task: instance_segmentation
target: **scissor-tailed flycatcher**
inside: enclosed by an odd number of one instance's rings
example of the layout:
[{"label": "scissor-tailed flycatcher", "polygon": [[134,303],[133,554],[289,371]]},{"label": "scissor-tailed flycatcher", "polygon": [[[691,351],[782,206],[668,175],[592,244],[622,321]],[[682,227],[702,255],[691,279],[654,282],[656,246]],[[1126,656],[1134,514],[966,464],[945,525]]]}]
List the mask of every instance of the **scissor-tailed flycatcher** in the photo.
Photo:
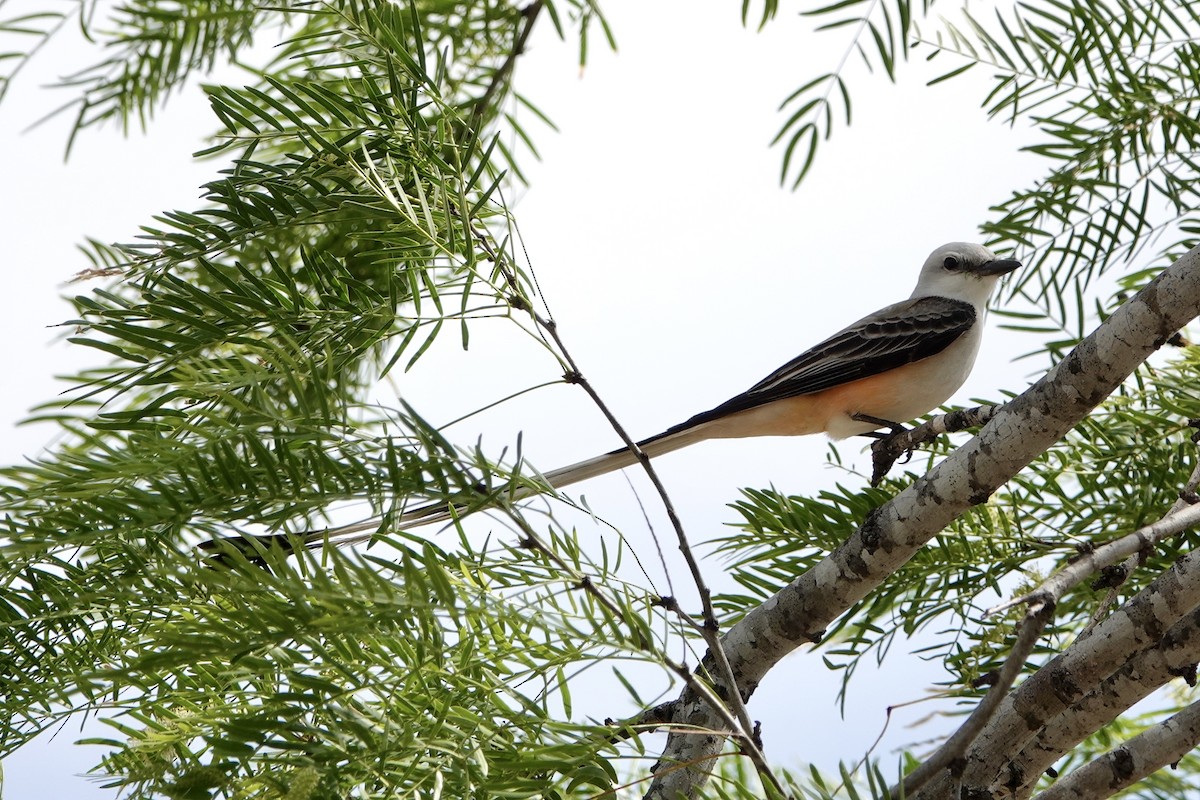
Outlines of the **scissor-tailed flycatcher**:
[{"label": "scissor-tailed flycatcher", "polygon": [[[1016,260],[999,259],[988,248],[972,243],[950,243],[935,250],[924,263],[911,298],[871,313],[793,359],[743,393],[637,444],[649,457],[658,456],[706,439],[825,433],[836,439],[911,420],[943,404],[964,382],[972,369],[980,343],[987,303],[1000,277],[1021,266]],[[637,463],[637,457],[627,448],[623,448],[543,475],[547,482],[556,489]],[[380,524],[376,521],[302,534],[305,545],[316,546],[327,540],[342,544],[369,539]],[[458,509],[442,504],[430,504],[405,513],[397,521],[402,525],[426,524],[450,519]],[[288,534],[261,537],[289,547]],[[517,491],[517,499],[535,494],[534,490]]]}]

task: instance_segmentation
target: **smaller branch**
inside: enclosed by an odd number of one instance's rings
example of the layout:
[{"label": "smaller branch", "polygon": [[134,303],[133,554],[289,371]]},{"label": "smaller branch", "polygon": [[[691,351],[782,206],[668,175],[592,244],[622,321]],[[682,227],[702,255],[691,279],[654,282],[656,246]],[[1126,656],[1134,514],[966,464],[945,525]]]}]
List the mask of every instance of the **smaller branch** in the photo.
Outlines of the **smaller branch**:
[{"label": "smaller branch", "polygon": [[[535,314],[535,318],[552,339],[573,372],[572,377],[590,397],[624,443],[633,453],[650,479],[664,507],[677,537],[678,547],[684,558],[701,599],[704,623],[695,627],[700,631],[716,661],[725,690],[723,699],[706,686],[698,695],[717,705],[713,708],[733,731],[741,731],[739,741],[762,778],[785,795],[783,785],[771,770],[755,741],[754,730],[737,681],[718,633],[719,627],[711,597],[711,591],[707,586],[686,534],[669,495],[647,455],[630,436],[587,379],[577,370],[577,366],[558,333],[556,324]],[[689,669],[668,660],[668,665],[683,677],[693,691],[700,685]],[[676,613],[683,613],[675,604]]]},{"label": "smaller branch", "polygon": [[[1187,482],[1181,491],[1179,498],[1172,507],[1171,512],[1177,511],[1200,502],[1200,497],[1197,493],[1197,487],[1200,487],[1200,460],[1199,458]],[[1189,419],[1188,426],[1194,428],[1200,428],[1200,419]],[[1200,445],[1200,429],[1192,434],[1192,442]]]},{"label": "smaller branch", "polygon": [[544,0],[536,0],[520,10],[520,14],[524,21],[524,25],[517,37],[512,49],[507,55],[504,61],[496,70],[484,93],[474,104],[469,124],[473,136],[477,137],[487,110],[501,87],[507,80],[515,65],[516,59],[523,53],[537,18],[544,4]]},{"label": "smaller branch", "polygon": [[1079,798],[1108,797],[1170,764],[1177,762],[1200,743],[1200,702],[1196,702],[1157,725],[1145,731],[1114,750],[1086,764],[1058,781],[1047,790],[1038,796],[1037,800],[1075,800]]},{"label": "smaller branch", "polygon": [[978,406],[972,408],[956,410],[933,418],[922,424],[910,429],[903,429],[877,439],[872,447],[873,474],[871,480],[871,486],[878,486],[900,457],[911,453],[920,445],[930,442],[944,434],[981,426],[987,423],[1001,406]]},{"label": "smaller branch", "polygon": [[[770,782],[781,795],[786,793],[782,784],[771,771],[755,739],[753,726],[743,729],[731,712],[729,705],[720,698],[712,688],[702,681],[684,664],[674,661],[649,639],[635,632],[634,646],[658,657],[668,668],[675,672],[693,693],[707,702],[727,726],[726,732],[704,731],[705,736],[715,733],[721,736],[737,738],[745,754],[749,757],[763,779]],[[503,509],[522,534],[521,546],[538,552],[548,559],[580,588],[592,597],[617,621],[625,619],[616,603],[606,595],[585,575],[579,573],[539,537],[527,521],[510,506],[506,504]],[[655,709],[666,708],[672,704],[662,704]]]},{"label": "smaller branch", "polygon": [[995,682],[970,716],[933,755],[905,777],[901,785],[889,790],[892,797],[910,796],[962,756],[997,710],[1020,674],[1046,624],[1052,619],[1055,608],[1055,601],[1048,599],[1029,608],[1025,617],[1018,625],[1016,641]]},{"label": "smaller branch", "polygon": [[[1118,601],[1120,588],[1143,562],[1148,549],[1141,549],[1131,555],[1119,566],[1112,565],[1100,568],[1105,573],[1093,586],[1098,589],[1108,586],[1108,592],[1092,612],[1090,621],[1079,635],[1086,635],[1103,620]],[[1200,461],[1198,461],[1188,480],[1166,517],[1199,502],[1200,498],[1196,493],[1196,488],[1200,480]],[[1193,419],[1188,422],[1189,426],[1195,428],[1200,427],[1200,419]],[[1192,436],[1193,443],[1200,443],[1200,431]]]},{"label": "smaller branch", "polygon": [[[556,321],[538,314],[524,298],[515,275],[485,232],[469,226],[482,251],[500,271],[513,294],[512,303],[531,316],[534,322],[552,341],[568,371],[567,380],[580,386],[588,395],[624,444],[635,456],[652,483],[677,537],[678,548],[683,556],[702,603],[703,625],[697,626],[716,662],[725,697],[723,701],[707,687],[695,694],[719,705],[714,709],[732,731],[740,731],[740,740],[763,780],[784,794],[782,783],[771,771],[756,743],[755,727],[751,721],[734,672],[719,636],[719,625],[709,589],[672,500],[648,456],[630,435],[579,368],[559,333]],[[683,677],[693,691],[701,685],[685,666],[676,664],[663,653],[664,662]]]},{"label": "smaller branch", "polygon": [[985,611],[984,616],[993,615],[1018,605],[1037,602],[1056,602],[1067,591],[1080,583],[1093,573],[1116,564],[1121,560],[1144,551],[1164,539],[1200,524],[1200,503],[1170,513],[1161,519],[1123,537],[1082,555],[1045,581],[1034,591],[998,605]]}]

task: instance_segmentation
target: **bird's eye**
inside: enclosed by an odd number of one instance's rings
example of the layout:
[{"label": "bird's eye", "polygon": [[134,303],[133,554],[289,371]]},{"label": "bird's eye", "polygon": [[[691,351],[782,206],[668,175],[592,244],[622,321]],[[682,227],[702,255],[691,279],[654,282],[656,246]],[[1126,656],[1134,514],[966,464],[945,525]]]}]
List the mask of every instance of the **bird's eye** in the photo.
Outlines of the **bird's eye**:
[{"label": "bird's eye", "polygon": [[944,267],[948,270],[958,270],[960,266],[958,258],[954,256],[947,256],[944,261]]}]

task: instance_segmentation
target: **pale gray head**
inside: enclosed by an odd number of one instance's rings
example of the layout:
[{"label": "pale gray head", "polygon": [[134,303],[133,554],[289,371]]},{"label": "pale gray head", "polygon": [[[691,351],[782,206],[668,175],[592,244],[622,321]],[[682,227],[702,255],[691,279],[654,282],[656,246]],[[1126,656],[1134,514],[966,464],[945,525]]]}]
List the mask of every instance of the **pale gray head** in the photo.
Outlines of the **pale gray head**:
[{"label": "pale gray head", "polygon": [[953,242],[942,246],[933,251],[922,268],[912,297],[940,296],[969,302],[978,308],[984,308],[1001,276],[1011,272],[1021,266],[1020,262],[1010,259],[1000,259],[989,249],[979,244],[960,242]]}]

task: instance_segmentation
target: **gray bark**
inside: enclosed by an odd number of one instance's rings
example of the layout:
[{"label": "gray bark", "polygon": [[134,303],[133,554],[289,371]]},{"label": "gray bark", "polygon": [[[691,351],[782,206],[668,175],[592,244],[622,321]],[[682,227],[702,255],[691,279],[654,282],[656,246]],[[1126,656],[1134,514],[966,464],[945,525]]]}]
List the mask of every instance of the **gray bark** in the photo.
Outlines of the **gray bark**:
[{"label": "gray bark", "polygon": [[[973,506],[986,502],[992,493],[1077,424],[1145,360],[1200,311],[1200,247],[1189,252],[1115,312],[1044,377],[998,412],[982,431],[888,503],[876,510],[852,536],[821,562],[744,617],[724,634],[723,641],[743,698],[748,698],[774,664],[803,643],[818,641],[824,628],[911,558],[922,545]],[[672,733],[668,739],[646,797],[655,798],[694,797],[707,780],[707,766],[724,746],[724,738],[715,734]],[[679,724],[710,730],[720,727],[719,717],[701,700],[684,691],[674,721]],[[717,685],[718,694],[731,688]]]}]

